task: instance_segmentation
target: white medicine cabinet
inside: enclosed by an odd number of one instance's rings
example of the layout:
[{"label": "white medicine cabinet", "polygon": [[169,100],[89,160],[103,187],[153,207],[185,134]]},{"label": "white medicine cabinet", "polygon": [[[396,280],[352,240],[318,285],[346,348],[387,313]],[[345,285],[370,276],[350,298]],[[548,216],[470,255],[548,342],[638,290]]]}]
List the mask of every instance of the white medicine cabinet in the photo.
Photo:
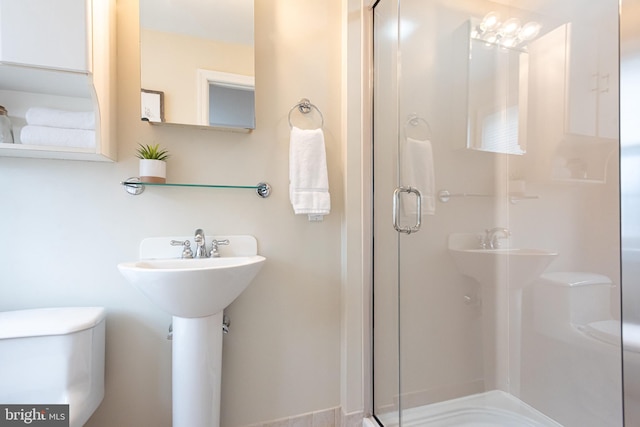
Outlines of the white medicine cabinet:
[{"label": "white medicine cabinet", "polygon": [[0,0],[0,104],[6,108],[13,129],[13,143],[0,142],[0,156],[103,161],[116,160],[115,126],[115,0]]}]

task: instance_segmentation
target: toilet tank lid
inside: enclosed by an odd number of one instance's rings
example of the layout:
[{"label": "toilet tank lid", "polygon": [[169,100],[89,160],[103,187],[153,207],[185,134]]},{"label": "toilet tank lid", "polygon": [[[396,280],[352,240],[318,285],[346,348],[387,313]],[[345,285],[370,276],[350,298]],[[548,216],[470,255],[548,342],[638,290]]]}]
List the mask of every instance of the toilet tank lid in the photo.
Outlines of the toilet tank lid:
[{"label": "toilet tank lid", "polygon": [[606,276],[600,274],[583,272],[554,272],[550,273],[541,274],[541,278],[551,282],[556,285],[565,286],[579,286],[603,284],[611,285],[611,279]]},{"label": "toilet tank lid", "polygon": [[61,307],[59,308],[45,308],[0,312],[0,339],[6,339],[28,337],[56,335],[63,335],[91,328],[101,322],[107,316],[104,307]]}]

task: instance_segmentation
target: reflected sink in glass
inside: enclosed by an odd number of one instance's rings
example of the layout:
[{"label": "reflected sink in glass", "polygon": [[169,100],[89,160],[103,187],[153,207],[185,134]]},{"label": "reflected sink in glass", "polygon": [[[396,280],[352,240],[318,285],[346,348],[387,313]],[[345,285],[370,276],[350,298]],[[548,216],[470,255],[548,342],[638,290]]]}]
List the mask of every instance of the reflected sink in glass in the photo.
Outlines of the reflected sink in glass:
[{"label": "reflected sink in glass", "polygon": [[121,263],[117,266],[126,279],[160,308],[174,316],[189,318],[210,316],[221,311],[237,298],[247,287],[261,268],[265,260],[261,255],[249,256],[194,259],[176,259],[146,260]]},{"label": "reflected sink in glass", "polygon": [[503,278],[507,278],[511,289],[522,288],[537,278],[549,265],[559,253],[536,249],[526,249],[510,248],[508,249],[450,249],[458,270],[463,274],[473,278],[482,284],[493,285]]}]

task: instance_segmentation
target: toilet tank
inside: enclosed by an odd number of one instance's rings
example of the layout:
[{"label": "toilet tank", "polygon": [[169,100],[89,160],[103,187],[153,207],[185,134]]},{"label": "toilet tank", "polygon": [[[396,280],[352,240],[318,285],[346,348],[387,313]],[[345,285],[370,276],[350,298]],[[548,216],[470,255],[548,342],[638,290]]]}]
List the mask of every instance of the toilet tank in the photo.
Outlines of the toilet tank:
[{"label": "toilet tank", "polygon": [[4,404],[70,404],[70,426],[83,425],[99,405],[104,396],[105,324],[105,309],[101,307],[71,307],[67,308],[49,308],[0,312],[0,401]]},{"label": "toilet tank", "polygon": [[612,318],[610,311],[610,304],[612,283],[608,277],[599,274],[580,272],[556,272],[543,274],[533,285],[534,305],[534,321],[537,329],[549,331],[562,325],[586,325],[593,322]]}]

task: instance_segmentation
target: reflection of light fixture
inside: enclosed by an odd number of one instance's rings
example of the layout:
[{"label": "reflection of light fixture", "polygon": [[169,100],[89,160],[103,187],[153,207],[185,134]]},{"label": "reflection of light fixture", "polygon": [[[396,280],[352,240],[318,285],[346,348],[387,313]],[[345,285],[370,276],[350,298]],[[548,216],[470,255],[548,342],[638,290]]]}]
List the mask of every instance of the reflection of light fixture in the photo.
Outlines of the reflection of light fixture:
[{"label": "reflection of light fixture", "polygon": [[499,16],[496,12],[489,12],[483,19],[480,25],[481,31],[493,31],[497,29],[500,25]]},{"label": "reflection of light fixture", "polygon": [[511,18],[506,21],[500,27],[498,31],[502,36],[507,37],[516,36],[521,28],[520,21],[516,18]]},{"label": "reflection of light fixture", "polygon": [[520,20],[516,18],[511,18],[501,23],[499,15],[495,12],[489,12],[484,17],[480,23],[471,30],[471,38],[483,41],[488,44],[495,44],[505,48],[514,48],[526,41],[534,39],[540,32],[541,26],[538,22],[532,21],[521,26]]},{"label": "reflection of light fixture", "polygon": [[494,44],[497,43],[498,39],[498,35],[495,33],[486,33],[486,34],[482,36],[482,40],[490,44]]},{"label": "reflection of light fixture", "polygon": [[521,29],[518,36],[521,40],[525,41],[530,40],[534,38],[540,33],[541,26],[538,22],[532,21],[524,25]]},{"label": "reflection of light fixture", "polygon": [[502,39],[501,37],[499,44],[503,47],[510,48],[515,47],[518,43],[518,39],[513,37],[503,37]]}]

